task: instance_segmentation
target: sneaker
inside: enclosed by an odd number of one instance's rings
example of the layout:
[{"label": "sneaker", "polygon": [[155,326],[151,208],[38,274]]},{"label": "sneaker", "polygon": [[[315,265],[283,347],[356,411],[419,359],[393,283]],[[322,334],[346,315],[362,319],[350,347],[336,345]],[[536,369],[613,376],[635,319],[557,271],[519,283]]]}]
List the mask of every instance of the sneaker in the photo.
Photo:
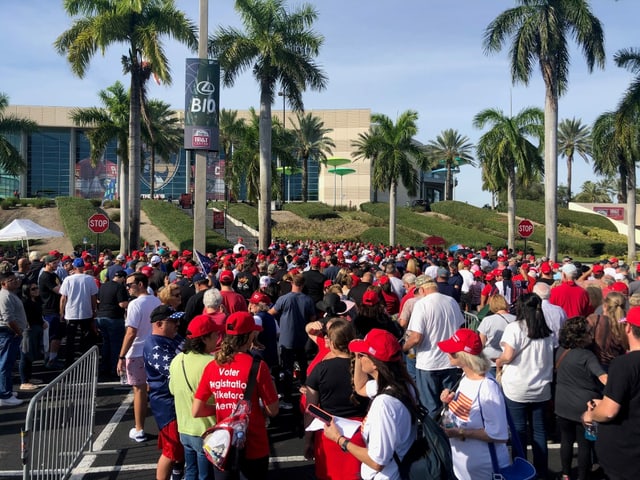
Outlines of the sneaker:
[{"label": "sneaker", "polygon": [[21,400],[15,397],[11,396],[11,397],[4,399],[0,399],[0,407],[9,407],[21,405],[23,402],[23,400]]},{"label": "sneaker", "polygon": [[293,409],[293,405],[290,403],[283,400],[280,400],[279,403],[279,408],[283,410],[291,410]]},{"label": "sneaker", "polygon": [[145,434],[144,430],[137,431],[135,427],[130,430],[129,435],[130,439],[131,439],[139,443],[147,440],[146,434]]},{"label": "sneaker", "polygon": [[39,387],[31,383],[24,383],[20,385],[19,390],[22,391],[33,391],[38,389]]},{"label": "sneaker", "polygon": [[35,385],[39,385],[43,384],[43,380],[34,378],[30,379],[29,379],[28,383]]}]

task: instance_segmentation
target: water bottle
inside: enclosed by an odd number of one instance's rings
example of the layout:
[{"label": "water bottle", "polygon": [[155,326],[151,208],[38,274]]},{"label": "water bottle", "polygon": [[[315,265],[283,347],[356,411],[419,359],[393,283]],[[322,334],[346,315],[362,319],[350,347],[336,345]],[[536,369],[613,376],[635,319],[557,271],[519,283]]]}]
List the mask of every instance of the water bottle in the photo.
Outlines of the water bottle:
[{"label": "water bottle", "polygon": [[592,422],[592,423],[585,426],[584,436],[586,440],[592,441],[596,441],[597,439],[597,435],[598,427],[597,422],[593,421]]},{"label": "water bottle", "polygon": [[455,428],[455,424],[454,415],[449,410],[445,410],[442,417],[442,426],[446,429]]},{"label": "water bottle", "polygon": [[122,371],[120,375],[120,381],[121,385],[129,385],[128,382],[128,378],[127,373],[126,371]]}]

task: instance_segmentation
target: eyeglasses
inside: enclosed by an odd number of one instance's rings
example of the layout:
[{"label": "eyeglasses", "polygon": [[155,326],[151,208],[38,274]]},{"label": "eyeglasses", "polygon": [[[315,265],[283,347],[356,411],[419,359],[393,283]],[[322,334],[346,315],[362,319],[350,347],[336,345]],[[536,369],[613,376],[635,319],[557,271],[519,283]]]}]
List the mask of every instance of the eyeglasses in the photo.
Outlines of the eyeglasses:
[{"label": "eyeglasses", "polygon": [[133,286],[137,284],[134,282],[132,283],[126,283],[125,285],[126,289],[130,289]]}]

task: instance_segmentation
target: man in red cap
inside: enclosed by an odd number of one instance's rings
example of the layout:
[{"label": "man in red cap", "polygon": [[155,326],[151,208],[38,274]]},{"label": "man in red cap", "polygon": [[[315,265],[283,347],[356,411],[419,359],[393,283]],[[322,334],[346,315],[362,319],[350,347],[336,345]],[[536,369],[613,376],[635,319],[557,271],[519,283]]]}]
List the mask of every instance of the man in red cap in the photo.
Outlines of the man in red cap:
[{"label": "man in red cap", "polygon": [[313,256],[309,262],[309,269],[303,273],[305,284],[303,292],[311,297],[314,302],[314,304],[322,300],[324,293],[324,282],[328,279],[320,270],[320,265],[322,261],[322,258],[318,256]]},{"label": "man in red cap", "polygon": [[232,286],[234,279],[233,271],[224,269],[219,273],[220,291],[223,298],[223,302],[226,312],[229,314],[239,311],[247,311],[247,303],[244,297],[233,290]]}]

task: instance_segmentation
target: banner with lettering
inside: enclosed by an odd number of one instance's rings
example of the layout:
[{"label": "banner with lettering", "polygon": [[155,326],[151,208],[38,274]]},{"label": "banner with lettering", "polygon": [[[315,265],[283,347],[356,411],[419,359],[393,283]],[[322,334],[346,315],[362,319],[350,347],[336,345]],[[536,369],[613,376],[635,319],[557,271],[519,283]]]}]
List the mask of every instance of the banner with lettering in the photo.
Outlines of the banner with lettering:
[{"label": "banner with lettering", "polygon": [[219,98],[220,70],[219,61],[212,59],[205,59],[191,58],[186,60],[185,95],[185,112],[184,145],[187,150],[219,151]]}]

